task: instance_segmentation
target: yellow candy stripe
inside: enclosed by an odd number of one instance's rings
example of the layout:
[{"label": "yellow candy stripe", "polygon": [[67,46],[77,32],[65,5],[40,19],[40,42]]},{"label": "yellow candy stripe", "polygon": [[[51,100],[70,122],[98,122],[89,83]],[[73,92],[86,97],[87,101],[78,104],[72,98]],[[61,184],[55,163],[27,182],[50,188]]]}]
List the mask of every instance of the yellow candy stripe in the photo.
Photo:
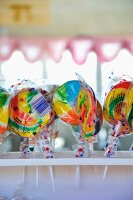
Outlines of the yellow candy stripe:
[{"label": "yellow candy stripe", "polygon": [[57,115],[61,116],[65,114],[71,110],[72,110],[71,106],[67,103],[66,105],[63,101],[63,104],[62,102],[55,99],[54,102],[54,109]]}]

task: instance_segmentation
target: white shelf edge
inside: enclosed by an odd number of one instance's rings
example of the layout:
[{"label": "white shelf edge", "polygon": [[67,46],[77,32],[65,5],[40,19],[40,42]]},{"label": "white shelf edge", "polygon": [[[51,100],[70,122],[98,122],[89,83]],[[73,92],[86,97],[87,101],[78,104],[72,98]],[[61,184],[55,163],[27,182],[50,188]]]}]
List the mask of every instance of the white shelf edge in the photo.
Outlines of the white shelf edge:
[{"label": "white shelf edge", "polygon": [[93,153],[90,157],[86,158],[75,158],[69,151],[68,156],[66,152],[62,158],[63,154],[64,153],[59,153],[56,155],[55,153],[55,158],[48,159],[42,158],[29,158],[23,159],[25,158],[20,158],[18,151],[17,153],[8,153],[3,156],[4,157],[0,159],[0,166],[23,166],[64,166],[68,165],[72,166],[76,165],[75,166],[79,165],[80,166],[84,165],[107,166],[123,165],[124,166],[133,166],[133,152],[118,152],[118,157],[114,158],[105,158],[103,152],[93,152]]}]

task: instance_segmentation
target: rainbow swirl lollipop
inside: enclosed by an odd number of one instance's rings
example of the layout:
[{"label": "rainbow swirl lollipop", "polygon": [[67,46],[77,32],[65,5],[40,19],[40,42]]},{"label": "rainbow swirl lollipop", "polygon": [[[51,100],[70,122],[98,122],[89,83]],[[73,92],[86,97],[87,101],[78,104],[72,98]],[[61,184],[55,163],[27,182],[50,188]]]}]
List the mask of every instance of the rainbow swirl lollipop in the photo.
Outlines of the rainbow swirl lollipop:
[{"label": "rainbow swirl lollipop", "polygon": [[[126,97],[129,86],[130,88],[131,82],[129,81],[125,81],[117,84],[110,90],[106,97],[104,105],[103,110],[104,117],[107,122],[111,124],[117,122],[121,120],[123,120],[123,114],[122,110],[124,105],[124,100]],[[128,106],[127,110],[130,110],[132,108]],[[129,111],[125,111],[127,112]],[[130,94],[131,96],[131,93]]]},{"label": "rainbow swirl lollipop", "polygon": [[124,82],[120,82],[113,87],[108,94],[105,101],[103,109],[103,113],[106,121],[114,127],[112,127],[113,129],[112,136],[118,137],[123,136],[124,136],[131,133],[132,131],[132,120],[133,116],[132,105],[133,101],[132,92],[132,82],[130,81],[122,81]]},{"label": "rainbow swirl lollipop", "polygon": [[113,86],[113,87],[109,92],[106,97],[103,109],[103,113],[106,121],[112,126],[112,132],[111,137],[108,138],[108,141],[105,150],[105,155],[108,157],[113,157],[116,155],[117,147],[117,138],[126,136],[128,134],[132,133],[131,121],[133,117],[133,109],[132,111],[133,98],[132,93],[133,95],[132,82],[130,81],[125,81],[125,80],[122,82],[120,82]]},{"label": "rainbow swirl lollipop", "polygon": [[61,86],[55,91],[53,99],[54,103],[54,109],[59,118],[63,120],[65,122],[74,125],[78,125],[80,121],[79,118],[79,116],[77,108],[77,101],[80,89],[80,85],[79,81],[73,80],[74,81],[69,81],[65,83]]},{"label": "rainbow swirl lollipop", "polygon": [[128,88],[124,99],[122,113],[123,111],[123,114],[130,127],[133,128],[133,83],[132,81]]},{"label": "rainbow swirl lollipop", "polygon": [[97,99],[96,102],[96,117],[95,130],[95,135],[99,132],[102,126],[103,122],[103,110],[101,105],[99,101]]},{"label": "rainbow swirl lollipop", "polygon": [[1,88],[0,89],[0,134],[4,134],[7,128],[8,123],[9,111],[9,95],[5,89]]},{"label": "rainbow swirl lollipop", "polygon": [[93,91],[91,89],[82,87],[81,86],[80,91],[78,96],[77,107],[79,116],[82,132],[82,136],[84,139],[88,139],[90,136],[94,135],[95,131],[95,127],[96,113],[96,108],[95,99],[93,95]]},{"label": "rainbow swirl lollipop", "polygon": [[99,105],[98,103],[96,107],[96,99],[95,99],[93,90],[90,88],[81,87],[80,81],[74,80],[73,81],[69,81],[65,83],[56,90],[54,96],[54,109],[59,118],[63,120],[65,122],[72,125],[72,130],[73,128],[76,133],[78,129],[81,133],[83,138],[87,140],[93,135],[97,134],[100,127],[101,126],[99,126],[102,120],[100,122],[99,119],[99,115],[101,111],[101,108],[99,113]]},{"label": "rainbow swirl lollipop", "polygon": [[[41,129],[49,122],[50,118],[50,114],[48,113],[43,116],[37,113],[35,109],[34,110],[31,102],[40,92],[34,89],[25,89],[21,91],[12,98],[10,102],[10,108],[9,125],[9,129],[20,136],[29,138],[33,137],[40,132]],[[43,106],[43,104],[40,105]]]}]

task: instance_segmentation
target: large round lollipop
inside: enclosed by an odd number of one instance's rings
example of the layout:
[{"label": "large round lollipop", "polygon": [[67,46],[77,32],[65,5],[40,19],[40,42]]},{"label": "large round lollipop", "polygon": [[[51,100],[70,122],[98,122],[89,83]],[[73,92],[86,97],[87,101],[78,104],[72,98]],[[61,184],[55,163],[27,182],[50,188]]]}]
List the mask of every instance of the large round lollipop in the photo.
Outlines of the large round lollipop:
[{"label": "large round lollipop", "polygon": [[[132,92],[132,82],[128,81],[122,81],[124,82],[120,82],[115,85],[114,86],[109,92],[106,97],[103,109],[103,112],[105,120],[110,124],[114,126],[118,124],[118,122],[122,122],[125,123],[125,127],[123,123],[122,134],[124,128],[126,131],[127,126],[126,126],[128,121],[129,124],[131,124],[132,106],[133,101]],[[120,129],[119,131],[119,135],[121,135]]]},{"label": "large round lollipop", "polygon": [[99,125],[100,120],[99,122],[98,116],[96,110],[99,112],[99,109],[96,104],[96,100],[92,89],[88,87],[82,87],[79,81],[75,80],[71,81],[69,81],[65,83],[57,89],[54,95],[54,109],[59,118],[60,118],[65,122],[72,125],[72,128],[74,132],[74,136],[76,132],[78,139],[82,139],[82,141],[87,140],[89,140],[93,135],[97,134],[100,126]]},{"label": "large round lollipop", "polygon": [[47,124],[50,119],[50,115],[47,109],[47,105],[45,101],[42,97],[43,97],[39,91],[32,88],[30,89],[24,89],[22,90],[11,99],[10,104],[10,108],[9,125],[9,129],[15,133],[23,137],[30,138],[34,137],[35,135],[39,133],[42,128]]},{"label": "large round lollipop", "polygon": [[133,82],[130,82],[130,84],[128,88],[124,99],[122,113],[124,116],[130,127],[133,129]]},{"label": "large round lollipop", "polygon": [[77,105],[78,113],[80,121],[82,133],[82,137],[85,139],[87,139],[91,136],[95,134],[95,129],[96,113],[96,104],[93,91],[92,90],[92,89],[84,87],[81,86],[80,89],[78,97]]},{"label": "large round lollipop", "polygon": [[112,126],[112,137],[108,143],[106,148],[106,152],[105,155],[109,157],[111,157],[115,156],[115,153],[117,148],[116,139],[119,137],[124,136],[131,133],[132,132],[132,128],[133,108],[132,109],[133,103],[133,98],[132,94],[133,90],[133,83],[130,81],[121,81],[112,87],[112,88],[107,95],[105,101],[103,109],[104,116],[106,121]]},{"label": "large round lollipop", "polygon": [[62,85],[55,91],[53,100],[54,102],[54,109],[59,118],[63,120],[65,122],[69,124],[75,125],[79,125],[80,122],[79,117],[77,106],[77,101],[80,90],[80,85],[79,81],[75,80],[74,80],[66,82]]},{"label": "large round lollipop", "polygon": [[0,134],[4,134],[7,128],[8,123],[9,107],[9,95],[7,91],[5,89],[1,88],[0,89]]},{"label": "large round lollipop", "polygon": [[95,94],[93,90],[85,81],[81,75],[76,73],[76,75],[80,84],[80,90],[77,104],[79,116],[81,121],[80,121],[82,129],[82,134],[83,138],[87,140],[92,143],[92,142],[96,140],[96,139],[95,135],[100,131],[103,121],[103,116],[102,109],[101,105],[97,99],[96,100]]},{"label": "large round lollipop", "polygon": [[4,149],[3,148],[3,143],[5,138],[5,134],[7,129],[8,124],[9,110],[9,98],[10,100],[8,92],[5,89],[1,88],[0,89],[0,145],[1,145],[0,149],[1,153],[2,153]]},{"label": "large round lollipop", "polygon": [[7,91],[5,89],[1,88],[0,89],[0,156],[2,156],[4,151],[4,147],[3,144],[5,139],[5,135],[7,128],[8,124],[9,110],[9,95]]}]

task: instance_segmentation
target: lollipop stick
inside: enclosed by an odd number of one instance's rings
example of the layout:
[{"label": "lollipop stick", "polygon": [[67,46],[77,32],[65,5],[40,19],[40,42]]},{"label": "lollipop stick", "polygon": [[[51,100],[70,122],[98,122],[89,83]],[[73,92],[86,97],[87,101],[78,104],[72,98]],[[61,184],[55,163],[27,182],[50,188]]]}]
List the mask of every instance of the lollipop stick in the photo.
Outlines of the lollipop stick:
[{"label": "lollipop stick", "polygon": [[78,164],[76,167],[76,186],[77,192],[79,190],[80,184],[80,166]]},{"label": "lollipop stick", "polygon": [[50,144],[53,154],[55,150],[55,139],[56,139],[58,135],[58,131],[54,128],[50,131]]},{"label": "lollipop stick", "polygon": [[52,186],[54,194],[56,194],[55,184],[54,181],[54,177],[53,166],[49,166],[49,170],[51,179]]},{"label": "lollipop stick", "polygon": [[129,149],[131,151],[133,151],[133,143],[132,143]]},{"label": "lollipop stick", "polygon": [[36,167],[36,187],[38,187],[39,183],[39,169],[37,165]]},{"label": "lollipop stick", "polygon": [[[90,153],[94,153],[94,149],[93,142],[89,142],[89,147]],[[96,166],[93,166],[95,174],[96,172],[97,174],[97,170]]]},{"label": "lollipop stick", "polygon": [[108,166],[105,166],[103,175],[103,179],[104,181],[107,175],[108,167]]},{"label": "lollipop stick", "polygon": [[3,146],[4,140],[4,135],[0,135],[0,158],[2,158],[4,154],[4,144]]},{"label": "lollipop stick", "polygon": [[21,180],[22,184],[24,183],[25,179],[26,170],[26,166],[24,166],[22,170],[22,176]]},{"label": "lollipop stick", "polygon": [[89,146],[88,141],[85,141],[84,144],[84,156],[87,157],[88,157],[89,153]]},{"label": "lollipop stick", "polygon": [[54,153],[55,147],[55,138],[51,137],[50,138],[50,145],[53,153]]},{"label": "lollipop stick", "polygon": [[89,144],[89,148],[92,153],[94,151],[93,144],[91,141]]}]

